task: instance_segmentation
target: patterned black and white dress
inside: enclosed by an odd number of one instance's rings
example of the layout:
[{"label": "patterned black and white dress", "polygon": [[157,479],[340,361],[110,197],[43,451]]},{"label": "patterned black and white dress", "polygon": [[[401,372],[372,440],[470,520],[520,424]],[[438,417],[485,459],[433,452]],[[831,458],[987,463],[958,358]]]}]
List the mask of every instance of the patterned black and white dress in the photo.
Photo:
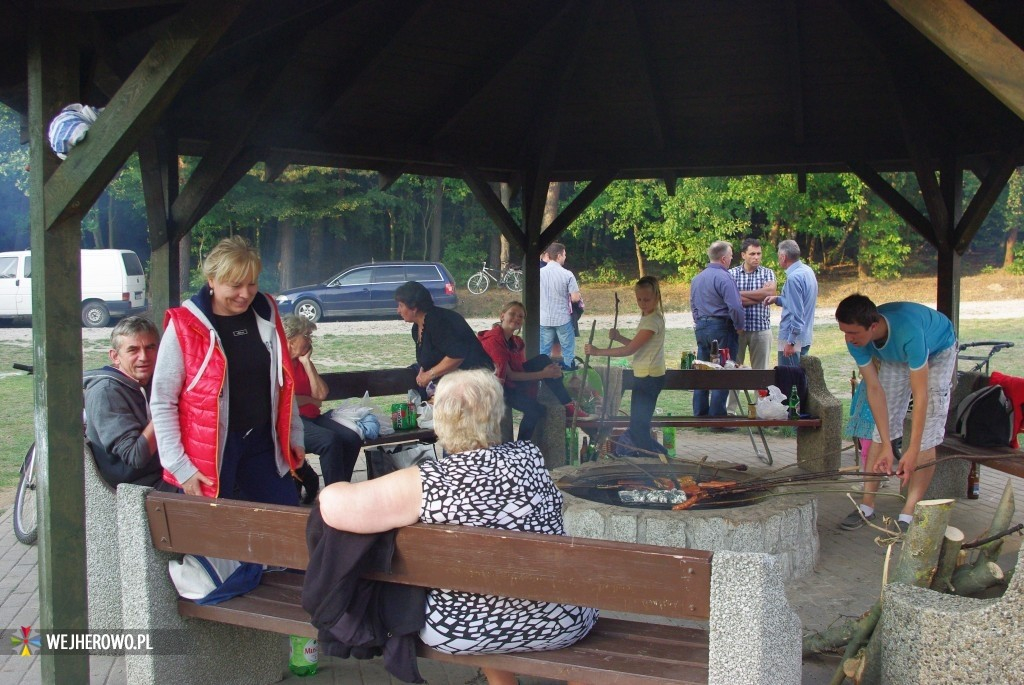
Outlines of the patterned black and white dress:
[{"label": "patterned black and white dress", "polygon": [[[421,464],[423,503],[419,520],[426,523],[454,524],[559,535],[564,535],[562,497],[545,468],[542,454],[532,442],[521,441],[447,456]],[[425,626],[419,634],[425,644],[440,651],[454,654],[523,652],[556,649],[571,645],[586,635],[597,619],[598,610],[570,605],[435,589],[428,594]]]}]

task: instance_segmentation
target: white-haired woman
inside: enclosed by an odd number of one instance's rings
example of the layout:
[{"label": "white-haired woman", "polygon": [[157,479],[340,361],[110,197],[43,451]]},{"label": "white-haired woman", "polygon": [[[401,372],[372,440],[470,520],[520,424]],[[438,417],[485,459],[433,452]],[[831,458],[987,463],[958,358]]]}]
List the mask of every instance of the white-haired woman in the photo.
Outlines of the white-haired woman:
[{"label": "white-haired woman", "polygon": [[[340,530],[370,534],[416,523],[459,524],[563,535],[562,498],[545,467],[543,457],[536,446],[528,442],[499,443],[504,404],[502,388],[492,372],[486,370],[454,371],[440,379],[434,401],[434,425],[438,440],[447,453],[439,459],[404,469],[374,480],[357,483],[335,483],[321,492],[320,509],[325,523]],[[597,619],[596,609],[435,589],[428,594],[425,626],[419,635],[425,644],[440,651],[463,654],[547,650],[569,646],[585,636]],[[515,684],[515,675],[505,671],[483,669],[490,685]],[[493,615],[498,621],[465,621],[467,615]],[[508,507],[508,503],[522,501],[524,506]]]},{"label": "white-haired woman", "polygon": [[261,264],[257,251],[238,235],[219,242],[204,261],[203,270],[208,285],[181,306],[166,311],[165,333],[153,376],[151,408],[164,480],[188,494],[295,505],[299,503],[291,472],[304,464],[303,428],[294,396],[294,387],[286,342],[274,299],[257,291]]}]

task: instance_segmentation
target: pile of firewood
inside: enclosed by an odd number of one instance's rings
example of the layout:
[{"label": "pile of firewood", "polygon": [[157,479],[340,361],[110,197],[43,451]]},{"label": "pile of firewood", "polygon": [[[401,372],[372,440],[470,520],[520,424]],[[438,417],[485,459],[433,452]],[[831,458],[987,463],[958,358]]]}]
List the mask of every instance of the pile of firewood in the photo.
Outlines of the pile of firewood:
[{"label": "pile of firewood", "polygon": [[[900,542],[899,557],[891,574],[883,573],[883,582],[900,582],[941,592],[965,596],[973,596],[991,589],[1007,588],[1014,570],[1006,572],[996,563],[1006,536],[1021,531],[1024,524],[1011,525],[1015,510],[1013,491],[1008,482],[988,530],[973,542],[965,543],[964,533],[948,524],[954,499],[941,499],[921,501],[915,506],[914,519],[905,535],[877,528],[885,534],[876,540],[880,543],[890,545],[890,554]],[[873,638],[875,628],[882,612],[882,600],[880,599],[859,618],[804,637],[803,655],[844,649],[842,662],[831,682],[838,685],[848,678],[858,685],[869,681],[865,674],[878,672],[879,651]],[[887,552],[887,567],[890,556]]]}]

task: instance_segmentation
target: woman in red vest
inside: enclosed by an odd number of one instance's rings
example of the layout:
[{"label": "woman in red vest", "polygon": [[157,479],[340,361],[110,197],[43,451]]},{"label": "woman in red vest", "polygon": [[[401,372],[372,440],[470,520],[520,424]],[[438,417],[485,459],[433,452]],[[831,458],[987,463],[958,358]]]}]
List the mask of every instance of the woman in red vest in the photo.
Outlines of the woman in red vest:
[{"label": "woman in red vest", "polygon": [[304,463],[303,429],[294,396],[294,386],[286,341],[274,299],[256,290],[262,263],[257,252],[243,238],[236,236],[221,241],[210,253],[202,266],[208,285],[180,307],[169,309],[164,317],[165,332],[153,380],[151,409],[165,480],[189,494],[293,505],[298,503],[292,472]]}]

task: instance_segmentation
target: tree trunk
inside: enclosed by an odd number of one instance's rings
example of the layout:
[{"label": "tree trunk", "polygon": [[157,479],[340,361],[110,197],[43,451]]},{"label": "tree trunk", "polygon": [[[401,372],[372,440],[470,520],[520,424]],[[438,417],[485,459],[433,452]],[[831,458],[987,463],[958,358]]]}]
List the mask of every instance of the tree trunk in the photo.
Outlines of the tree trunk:
[{"label": "tree trunk", "polygon": [[637,230],[634,226],[631,230],[632,230],[634,245],[638,268],[639,277],[643,278],[646,274],[646,267],[645,258],[639,243]]},{"label": "tree trunk", "polygon": [[431,215],[429,235],[429,249],[425,258],[431,261],[440,261],[441,257],[441,239],[444,191],[443,178],[437,178],[435,186],[433,203]]},{"label": "tree trunk", "polygon": [[[500,247],[499,262],[500,268],[505,269],[509,264],[511,257],[510,243],[503,233],[499,233]],[[507,211],[510,207],[511,197],[511,186],[507,183],[501,182],[499,186],[500,201]]]},{"label": "tree trunk", "polygon": [[559,204],[561,183],[556,182],[549,184],[542,220],[542,230],[555,220],[559,212]]},{"label": "tree trunk", "polygon": [[304,270],[302,278],[303,282],[319,282],[330,275],[324,268],[324,258],[326,254],[324,236],[328,226],[329,219],[324,217],[312,225],[308,231],[306,252],[309,256],[308,268]]},{"label": "tree trunk", "polygon": [[112,196],[108,192],[107,197],[107,239],[106,247],[110,248],[114,248],[116,244],[115,229],[117,208]]},{"label": "tree trunk", "polygon": [[295,251],[295,233],[294,226],[291,220],[280,220],[278,224],[279,233],[278,290],[288,289],[294,285],[293,270]]},{"label": "tree trunk", "polygon": [[890,582],[901,582],[920,587],[929,587],[933,579],[941,545],[955,499],[936,499],[934,500],[922,500],[915,505],[914,518],[906,534],[901,553]]},{"label": "tree trunk", "polygon": [[1018,226],[1012,226],[1008,231],[1005,245],[1003,267],[1005,269],[1012,266],[1014,259],[1014,252],[1018,235]]},{"label": "tree trunk", "polygon": [[[857,628],[847,645],[844,655],[839,667],[833,677],[830,685],[840,685],[846,677],[846,669],[850,668],[856,675],[864,671],[863,656],[860,657],[860,663],[850,663],[860,649],[871,637],[881,615],[882,604],[880,599],[857,624]],[[859,680],[859,675],[855,678]]]},{"label": "tree trunk", "polygon": [[[1015,512],[1015,501],[1014,492],[1008,479],[1003,493],[994,513],[992,522],[989,528],[980,538],[985,538],[1004,530],[1010,526]],[[987,543],[979,547],[980,556],[990,561],[996,561],[999,556],[1003,542],[1003,537]]]}]

